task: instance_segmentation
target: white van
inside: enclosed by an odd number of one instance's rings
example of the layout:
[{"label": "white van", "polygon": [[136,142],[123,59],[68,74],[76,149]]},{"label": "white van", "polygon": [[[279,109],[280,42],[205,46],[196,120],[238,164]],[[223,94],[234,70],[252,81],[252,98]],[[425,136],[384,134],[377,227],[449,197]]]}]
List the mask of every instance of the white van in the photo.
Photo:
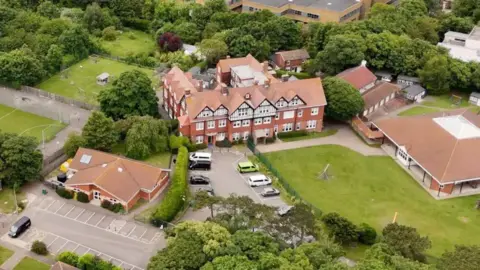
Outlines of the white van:
[{"label": "white van", "polygon": [[262,174],[257,174],[259,175],[254,175],[249,177],[248,180],[248,182],[251,187],[255,187],[262,186],[271,185],[272,183],[271,179],[270,179],[266,176]]},{"label": "white van", "polygon": [[191,162],[192,161],[197,161],[201,160],[203,161],[207,161],[211,162],[211,160],[212,154],[207,152],[193,152],[195,153],[191,153],[189,158]]}]

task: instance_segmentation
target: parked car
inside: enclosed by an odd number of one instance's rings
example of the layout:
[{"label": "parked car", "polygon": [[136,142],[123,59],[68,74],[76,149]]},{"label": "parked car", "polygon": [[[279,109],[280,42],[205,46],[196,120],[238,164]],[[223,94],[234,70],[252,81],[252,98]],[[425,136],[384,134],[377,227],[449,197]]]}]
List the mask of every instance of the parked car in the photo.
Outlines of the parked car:
[{"label": "parked car", "polygon": [[27,216],[23,216],[13,224],[8,233],[9,236],[13,238],[16,238],[31,226],[31,221]]},{"label": "parked car", "polygon": [[190,154],[189,159],[191,161],[207,161],[211,162],[212,160],[212,154],[207,152],[195,152]]},{"label": "parked car", "polygon": [[257,172],[259,169],[258,165],[254,164],[251,162],[241,162],[239,163],[238,164],[237,169],[240,173]]},{"label": "parked car", "polygon": [[210,161],[198,160],[196,161],[191,161],[189,164],[189,169],[192,170],[210,170],[211,168],[211,163]]},{"label": "parked car", "polygon": [[196,189],[196,192],[203,191],[205,191],[209,194],[207,195],[213,196],[215,195],[214,190],[211,186],[202,186],[204,187],[200,187]]},{"label": "parked car", "polygon": [[278,189],[272,188],[264,188],[264,189],[261,193],[260,192],[261,196],[265,197],[269,197],[276,196],[280,195],[280,191],[276,190]]},{"label": "parked car", "polygon": [[199,185],[208,185],[210,183],[210,179],[208,177],[201,175],[193,175],[191,176],[190,177],[190,184]]},{"label": "parked car", "polygon": [[256,175],[250,176],[248,179],[248,183],[251,187],[255,187],[262,186],[271,185],[272,181],[266,176],[262,174],[258,174]]},{"label": "parked car", "polygon": [[289,205],[285,205],[280,207],[276,211],[279,216],[284,216],[288,214],[293,208],[293,206]]}]

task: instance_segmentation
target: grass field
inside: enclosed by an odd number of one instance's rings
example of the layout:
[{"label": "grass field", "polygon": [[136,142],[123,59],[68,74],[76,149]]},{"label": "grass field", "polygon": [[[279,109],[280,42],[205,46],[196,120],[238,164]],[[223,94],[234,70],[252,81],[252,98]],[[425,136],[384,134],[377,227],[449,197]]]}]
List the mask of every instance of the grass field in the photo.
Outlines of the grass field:
[{"label": "grass field", "polygon": [[416,106],[397,114],[400,116],[410,116],[427,114],[437,112],[442,111],[442,109],[438,109],[429,107]]},{"label": "grass field", "polygon": [[[137,69],[143,71],[152,79],[154,79],[153,70],[142,68],[111,60],[102,58],[98,58],[96,63],[91,57],[72,66],[65,71],[57,74],[36,86],[38,88],[63,96],[92,104],[97,104],[97,96],[100,91],[111,86],[114,79],[119,77],[120,74],[126,71]],[[105,71],[110,74],[109,83],[104,86],[98,85],[96,81],[96,77]],[[68,78],[65,78],[65,74],[68,74]]]},{"label": "grass field", "polygon": [[473,105],[469,103],[469,97],[466,95],[458,95],[462,97],[462,99],[459,105],[455,105],[453,104],[451,99],[451,95],[432,96],[428,96],[428,100],[423,101],[421,105],[432,107],[436,107],[446,109],[453,109],[457,108],[468,107]]},{"label": "grass field", "polygon": [[0,265],[1,265],[11,257],[14,253],[13,251],[2,246],[0,246]]},{"label": "grass field", "polygon": [[20,134],[27,136],[32,136],[36,138],[40,142],[42,139],[42,131],[43,129],[47,141],[54,137],[56,133],[63,129],[66,125],[60,122],[33,114],[15,109],[10,107],[6,106],[0,104],[0,130],[4,132],[8,132]]},{"label": "grass field", "polygon": [[152,37],[147,33],[135,30],[126,30],[117,36],[117,39],[114,41],[108,41],[102,40],[101,43],[104,48],[113,56],[124,57],[128,56],[129,54],[148,53],[155,50],[155,43]]},{"label": "grass field", "polygon": [[24,257],[14,268],[13,270],[48,270],[50,269],[50,265],[47,264],[36,260],[32,258],[28,257]]},{"label": "grass field", "polygon": [[327,129],[321,132],[310,132],[308,135],[304,136],[288,138],[285,138],[281,139],[282,141],[287,142],[303,140],[312,139],[317,138],[330,136],[335,134],[339,131],[336,129]]},{"label": "grass field", "polygon": [[[5,188],[0,191],[0,212],[4,214],[8,214],[14,212],[16,209],[13,191],[14,190],[9,188]],[[17,191],[16,196],[17,202],[20,202],[26,198],[25,194],[21,192],[18,192],[18,188]]]},{"label": "grass field", "polygon": [[[271,162],[297,192],[306,200],[325,212],[336,212],[348,218],[357,224],[365,222],[376,228],[379,233],[384,226],[393,220],[394,213],[398,212],[397,222],[417,228],[422,235],[426,235],[432,240],[432,248],[428,251],[429,255],[438,257],[446,250],[452,250],[455,244],[464,244],[471,245],[480,243],[480,213],[474,207],[480,196],[473,196],[437,201],[428,194],[401,168],[389,157],[367,157],[341,146],[327,145],[269,153],[265,154]],[[318,174],[330,163],[329,172],[331,179],[327,181],[318,179]]]}]

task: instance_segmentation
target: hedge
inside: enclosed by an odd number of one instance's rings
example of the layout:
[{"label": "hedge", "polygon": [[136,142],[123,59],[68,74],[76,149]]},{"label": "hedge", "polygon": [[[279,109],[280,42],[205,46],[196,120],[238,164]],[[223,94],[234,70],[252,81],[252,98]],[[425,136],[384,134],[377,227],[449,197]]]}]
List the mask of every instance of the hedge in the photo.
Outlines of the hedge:
[{"label": "hedge", "polygon": [[113,205],[110,201],[106,200],[103,200],[101,203],[101,207],[109,210],[115,213],[120,213],[118,212],[124,211],[123,205],[119,203],[114,203]]},{"label": "hedge", "polygon": [[56,192],[60,197],[67,199],[72,199],[73,197],[73,193],[71,191],[67,190],[64,188],[61,187],[57,189]]},{"label": "hedge", "polygon": [[76,197],[77,201],[84,203],[88,203],[90,201],[88,195],[86,193],[82,192],[77,192]]},{"label": "hedge", "polygon": [[179,211],[183,208],[187,194],[188,186],[187,181],[188,167],[188,152],[186,147],[182,146],[179,149],[176,161],[173,175],[171,178],[171,182],[170,187],[164,198],[161,203],[157,206],[153,213],[151,217],[151,223],[155,226],[159,227],[160,225],[164,225],[165,222],[169,222],[173,220]]},{"label": "hedge", "polygon": [[299,131],[281,132],[277,134],[278,138],[282,139],[285,138],[291,138],[307,136],[308,135],[308,131],[304,130],[297,130]]},{"label": "hedge", "polygon": [[220,141],[216,141],[215,144],[216,147],[225,148],[230,148],[232,147],[232,143],[226,138],[224,140]]},{"label": "hedge", "polygon": [[305,79],[314,78],[310,74],[302,72],[296,72],[280,70],[277,70],[275,71],[278,77],[280,77],[285,74],[291,76],[293,75],[294,76],[298,79]]},{"label": "hedge", "polygon": [[117,270],[123,269],[114,265],[110,262],[106,261],[99,257],[89,253],[87,253],[79,257],[78,255],[72,252],[66,251],[61,253],[57,256],[57,260],[67,264],[78,268],[79,269],[87,269],[98,270],[102,269]]},{"label": "hedge", "polygon": [[31,251],[39,255],[46,255],[48,254],[48,250],[46,244],[43,242],[37,240],[33,242],[31,247]]}]

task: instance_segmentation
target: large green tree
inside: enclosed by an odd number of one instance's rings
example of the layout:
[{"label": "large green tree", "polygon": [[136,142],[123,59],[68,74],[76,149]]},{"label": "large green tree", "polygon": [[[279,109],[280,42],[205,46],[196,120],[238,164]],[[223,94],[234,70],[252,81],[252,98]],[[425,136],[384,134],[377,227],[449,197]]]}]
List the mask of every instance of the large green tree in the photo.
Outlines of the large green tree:
[{"label": "large green tree", "polygon": [[327,228],[328,232],[338,243],[347,244],[352,242],[356,242],[358,237],[357,227],[352,222],[336,213],[328,213],[321,218]]},{"label": "large green tree", "polygon": [[323,85],[325,94],[327,101],[327,105],[325,111],[327,116],[338,120],[345,121],[350,120],[354,116],[363,111],[364,105],[364,101],[360,94],[360,92],[351,85],[345,81],[339,78],[333,77],[329,77],[323,81]]},{"label": "large green tree", "polygon": [[204,39],[200,44],[199,49],[201,53],[205,56],[208,63],[212,65],[216,64],[219,60],[225,57],[228,53],[228,46],[223,41],[214,39]]},{"label": "large green tree", "polygon": [[428,237],[421,237],[415,228],[403,225],[399,225],[398,223],[390,223],[384,228],[382,232],[383,236],[383,242],[390,246],[393,250],[404,257],[409,259],[416,260],[424,262],[425,260],[424,252],[431,247],[431,243]]},{"label": "large green tree", "polygon": [[152,118],[150,115],[145,117],[141,117],[137,122],[133,123],[132,127],[128,130],[125,141],[126,147],[126,155],[131,158],[138,159],[144,159],[155,153],[166,151],[168,146],[168,131],[164,121]]},{"label": "large green tree", "polygon": [[51,19],[60,17],[60,9],[56,6],[50,1],[44,1],[46,2],[42,2],[37,8],[37,12],[41,15],[45,17],[47,17]]},{"label": "large green tree", "polygon": [[34,53],[27,47],[22,47],[21,49],[15,50],[8,53],[0,53],[0,82],[10,84],[17,86],[22,85],[33,85],[39,82],[45,74],[43,67],[40,61]]},{"label": "large green tree", "polygon": [[444,94],[448,92],[450,88],[451,71],[450,71],[448,63],[448,58],[445,56],[436,56],[426,62],[426,63],[422,69],[418,71],[421,80],[430,94],[437,95]]},{"label": "large green tree", "polygon": [[348,68],[359,64],[363,60],[365,59],[366,44],[363,38],[357,35],[347,34],[349,35],[337,35],[330,38],[323,51],[319,52],[316,59],[319,65],[321,70],[330,75],[336,74]]},{"label": "large green tree", "polygon": [[152,86],[152,82],[144,72],[137,70],[123,72],[113,83],[111,87],[100,92],[98,98],[102,112],[116,120],[123,119],[129,116],[133,116],[137,115],[141,116],[146,115],[154,116],[158,115],[158,98]]},{"label": "large green tree", "polygon": [[112,119],[106,116],[102,112],[94,111],[90,116],[82,131],[82,137],[84,138],[86,147],[91,148],[98,150],[105,151],[110,151],[114,145],[118,142],[118,134],[114,126],[114,123]]},{"label": "large green tree", "polygon": [[66,54],[71,54],[77,59],[82,59],[87,57],[93,48],[93,45],[91,41],[88,32],[81,26],[77,25],[63,32],[59,39],[59,41],[62,45]]},{"label": "large green tree", "polygon": [[455,249],[452,251],[448,251],[443,254],[442,255],[436,265],[439,270],[455,270],[459,269],[466,270],[473,270],[480,269],[480,246],[475,245],[473,246],[455,246]]}]

